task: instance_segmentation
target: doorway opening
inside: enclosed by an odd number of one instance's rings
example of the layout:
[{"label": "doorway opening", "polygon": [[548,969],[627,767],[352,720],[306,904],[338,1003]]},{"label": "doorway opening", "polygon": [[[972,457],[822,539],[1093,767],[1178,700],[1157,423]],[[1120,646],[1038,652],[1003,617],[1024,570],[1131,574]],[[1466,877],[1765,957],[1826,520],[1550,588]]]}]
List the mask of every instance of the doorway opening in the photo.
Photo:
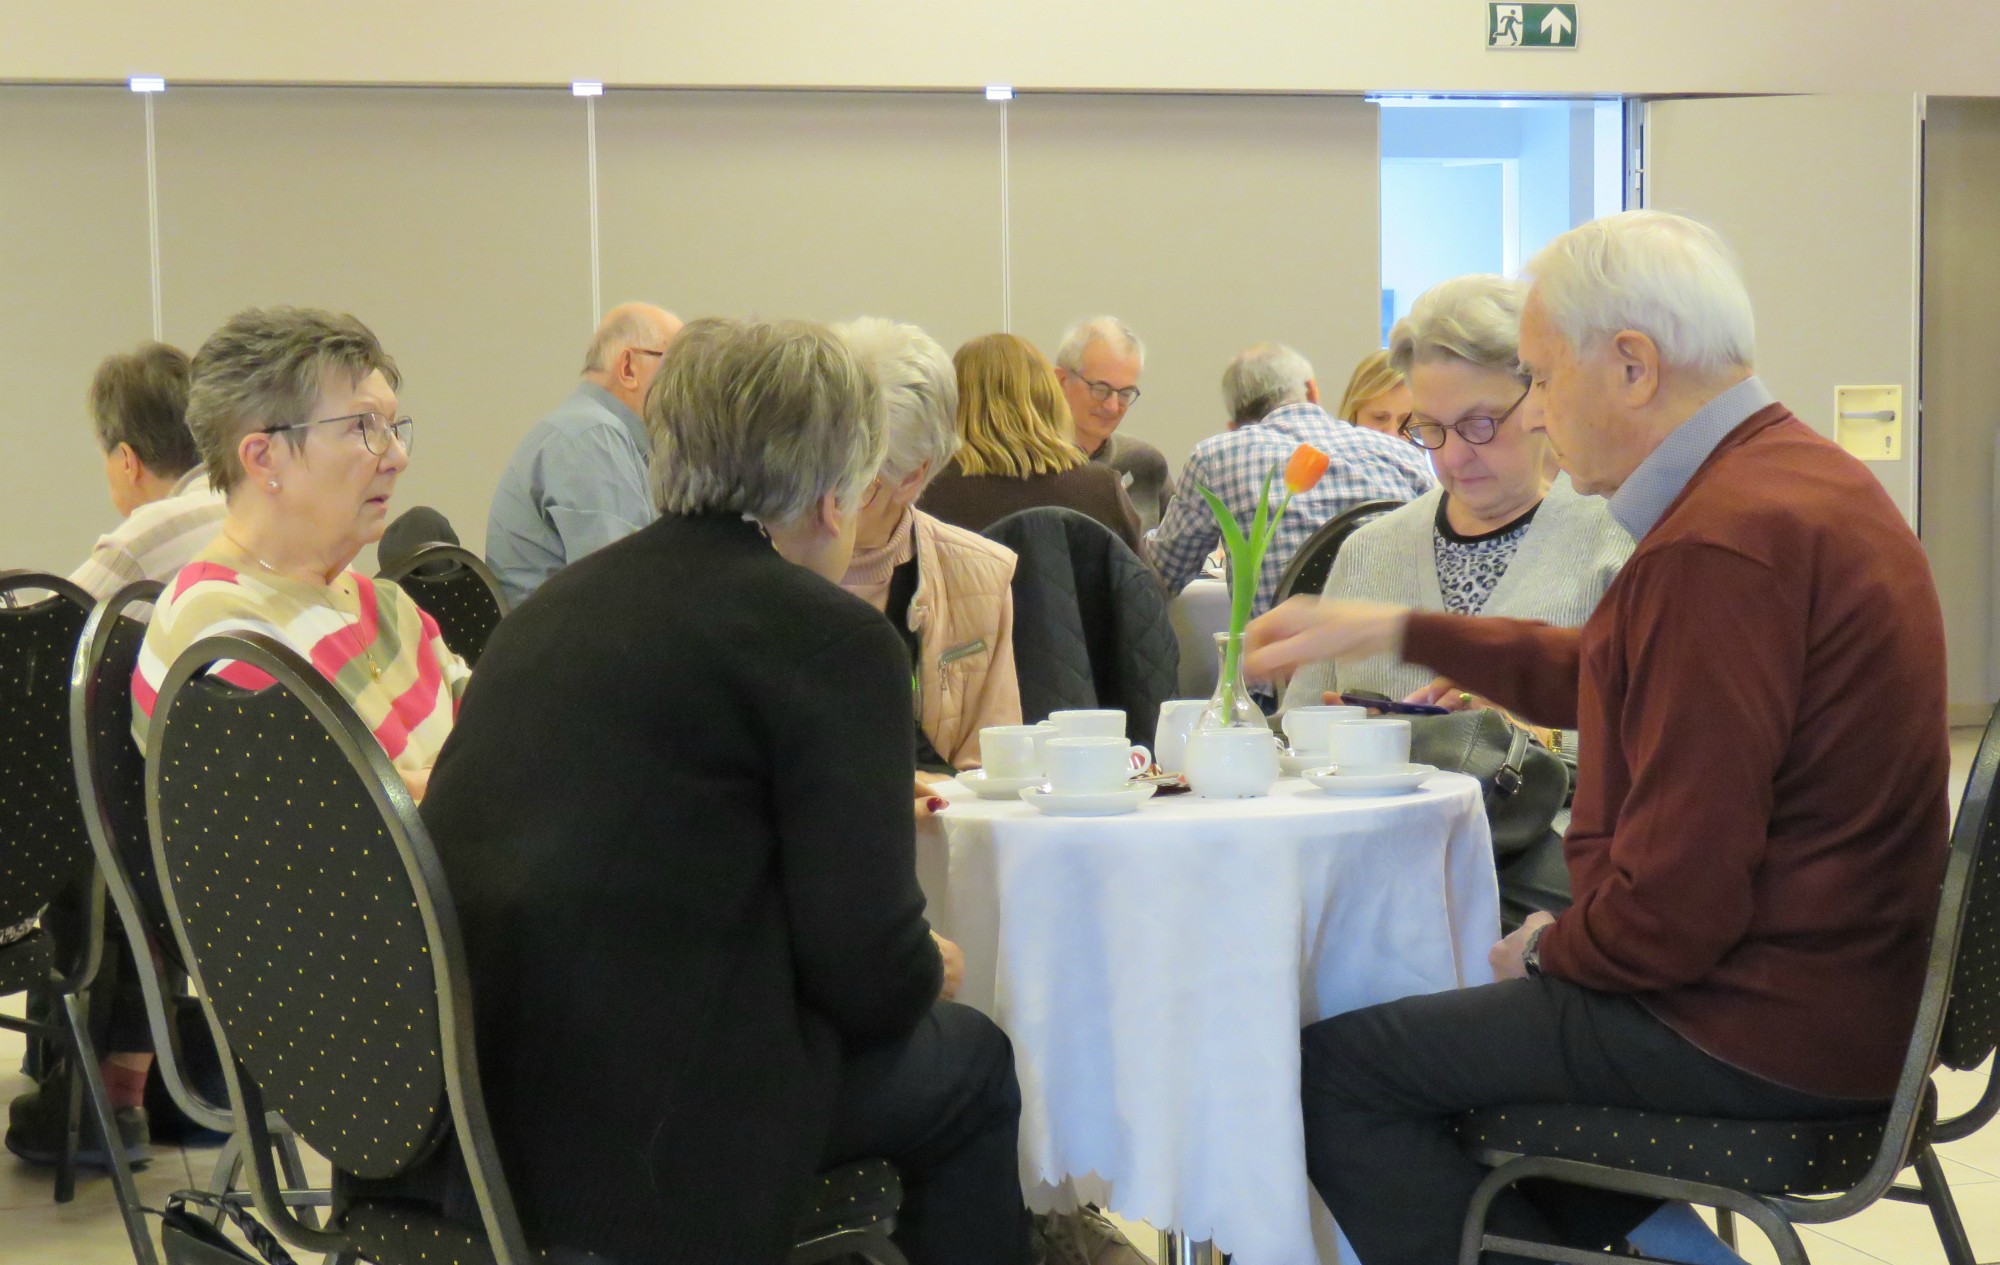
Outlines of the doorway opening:
[{"label": "doorway opening", "polygon": [[1380,108],[1381,216],[1381,332],[1386,346],[1389,330],[1424,290],[1450,277],[1475,272],[1513,274],[1554,236],[1588,220],[1624,209],[1627,185],[1624,101],[1614,98],[1593,100],[1387,96],[1374,98]]}]

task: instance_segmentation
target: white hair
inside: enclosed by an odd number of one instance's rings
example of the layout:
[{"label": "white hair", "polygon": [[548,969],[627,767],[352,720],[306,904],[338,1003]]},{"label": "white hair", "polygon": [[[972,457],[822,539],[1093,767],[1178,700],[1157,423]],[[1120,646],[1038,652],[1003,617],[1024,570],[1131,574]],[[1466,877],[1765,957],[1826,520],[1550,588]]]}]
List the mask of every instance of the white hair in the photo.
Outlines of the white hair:
[{"label": "white hair", "polygon": [[1519,318],[1527,287],[1523,283],[1495,274],[1471,274],[1445,281],[1425,291],[1392,330],[1388,349],[1390,366],[1406,377],[1414,364],[1454,360],[1519,376]]},{"label": "white hair", "polygon": [[1102,342],[1116,352],[1133,356],[1143,369],[1146,354],[1143,342],[1127,324],[1115,316],[1104,315],[1079,321],[1070,326],[1061,339],[1054,360],[1056,366],[1072,372],[1080,372],[1084,355],[1092,345]]},{"label": "white hair", "polygon": [[1593,221],[1560,235],[1527,268],[1542,309],[1575,352],[1586,353],[1621,331],[1633,330],[1651,337],[1666,365],[1708,375],[1753,366],[1755,333],[1751,301],[1731,250],[1713,230],[1688,218],[1655,211],[1630,211]]},{"label": "white hair", "polygon": [[950,355],[918,326],[874,317],[861,317],[832,326],[864,371],[874,377],[881,389],[885,414],[887,448],[879,473],[886,483],[898,484],[928,464],[928,478],[934,478],[955,455],[961,442],[956,423],[959,396],[956,372]]},{"label": "white hair", "polygon": [[1223,372],[1222,389],[1230,420],[1237,422],[1258,422],[1275,409],[1307,400],[1307,385],[1314,377],[1313,367],[1299,352],[1283,344],[1267,343],[1254,346],[1238,354]]}]

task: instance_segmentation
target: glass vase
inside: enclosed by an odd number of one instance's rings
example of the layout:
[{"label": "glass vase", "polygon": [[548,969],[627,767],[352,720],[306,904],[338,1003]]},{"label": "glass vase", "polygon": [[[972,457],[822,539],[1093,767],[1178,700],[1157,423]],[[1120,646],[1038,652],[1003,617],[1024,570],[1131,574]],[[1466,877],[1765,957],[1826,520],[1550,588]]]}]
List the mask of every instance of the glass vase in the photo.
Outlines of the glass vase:
[{"label": "glass vase", "polygon": [[1215,633],[1220,669],[1216,690],[1195,727],[1199,729],[1248,728],[1268,729],[1268,723],[1261,709],[1251,696],[1243,671],[1242,633],[1224,632]]}]

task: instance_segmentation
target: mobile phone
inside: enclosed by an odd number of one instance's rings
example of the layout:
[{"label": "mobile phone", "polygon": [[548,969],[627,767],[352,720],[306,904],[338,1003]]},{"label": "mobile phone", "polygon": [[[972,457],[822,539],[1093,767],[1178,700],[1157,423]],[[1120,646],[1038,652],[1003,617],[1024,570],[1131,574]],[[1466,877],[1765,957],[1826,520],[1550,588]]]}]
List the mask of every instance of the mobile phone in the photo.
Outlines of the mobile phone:
[{"label": "mobile phone", "polygon": [[1339,701],[1344,705],[1363,707],[1394,716],[1433,716],[1449,714],[1449,709],[1440,706],[1403,702],[1362,695],[1339,694]]}]

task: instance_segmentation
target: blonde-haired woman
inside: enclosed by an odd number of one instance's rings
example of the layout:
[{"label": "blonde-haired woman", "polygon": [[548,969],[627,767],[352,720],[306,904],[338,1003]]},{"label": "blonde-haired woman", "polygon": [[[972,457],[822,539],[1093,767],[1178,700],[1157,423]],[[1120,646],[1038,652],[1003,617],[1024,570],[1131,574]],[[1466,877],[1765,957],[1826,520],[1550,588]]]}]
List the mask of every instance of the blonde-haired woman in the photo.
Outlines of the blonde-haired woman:
[{"label": "blonde-haired woman", "polygon": [[953,358],[959,391],[957,426],[961,444],[955,457],[925,491],[917,506],[942,521],[976,532],[1019,510],[1049,506],[1073,509],[1103,524],[1141,557],[1146,556],[1139,519],[1117,472],[1109,466],[1091,464],[1073,441],[1073,420],[1051,365],[1037,348],[1017,336],[1001,333],[980,337],[961,346]]},{"label": "blonde-haired woman", "polygon": [[1387,349],[1370,352],[1355,368],[1342,397],[1337,414],[1340,419],[1365,428],[1397,436],[1412,411],[1412,395],[1403,372],[1396,367]]}]

